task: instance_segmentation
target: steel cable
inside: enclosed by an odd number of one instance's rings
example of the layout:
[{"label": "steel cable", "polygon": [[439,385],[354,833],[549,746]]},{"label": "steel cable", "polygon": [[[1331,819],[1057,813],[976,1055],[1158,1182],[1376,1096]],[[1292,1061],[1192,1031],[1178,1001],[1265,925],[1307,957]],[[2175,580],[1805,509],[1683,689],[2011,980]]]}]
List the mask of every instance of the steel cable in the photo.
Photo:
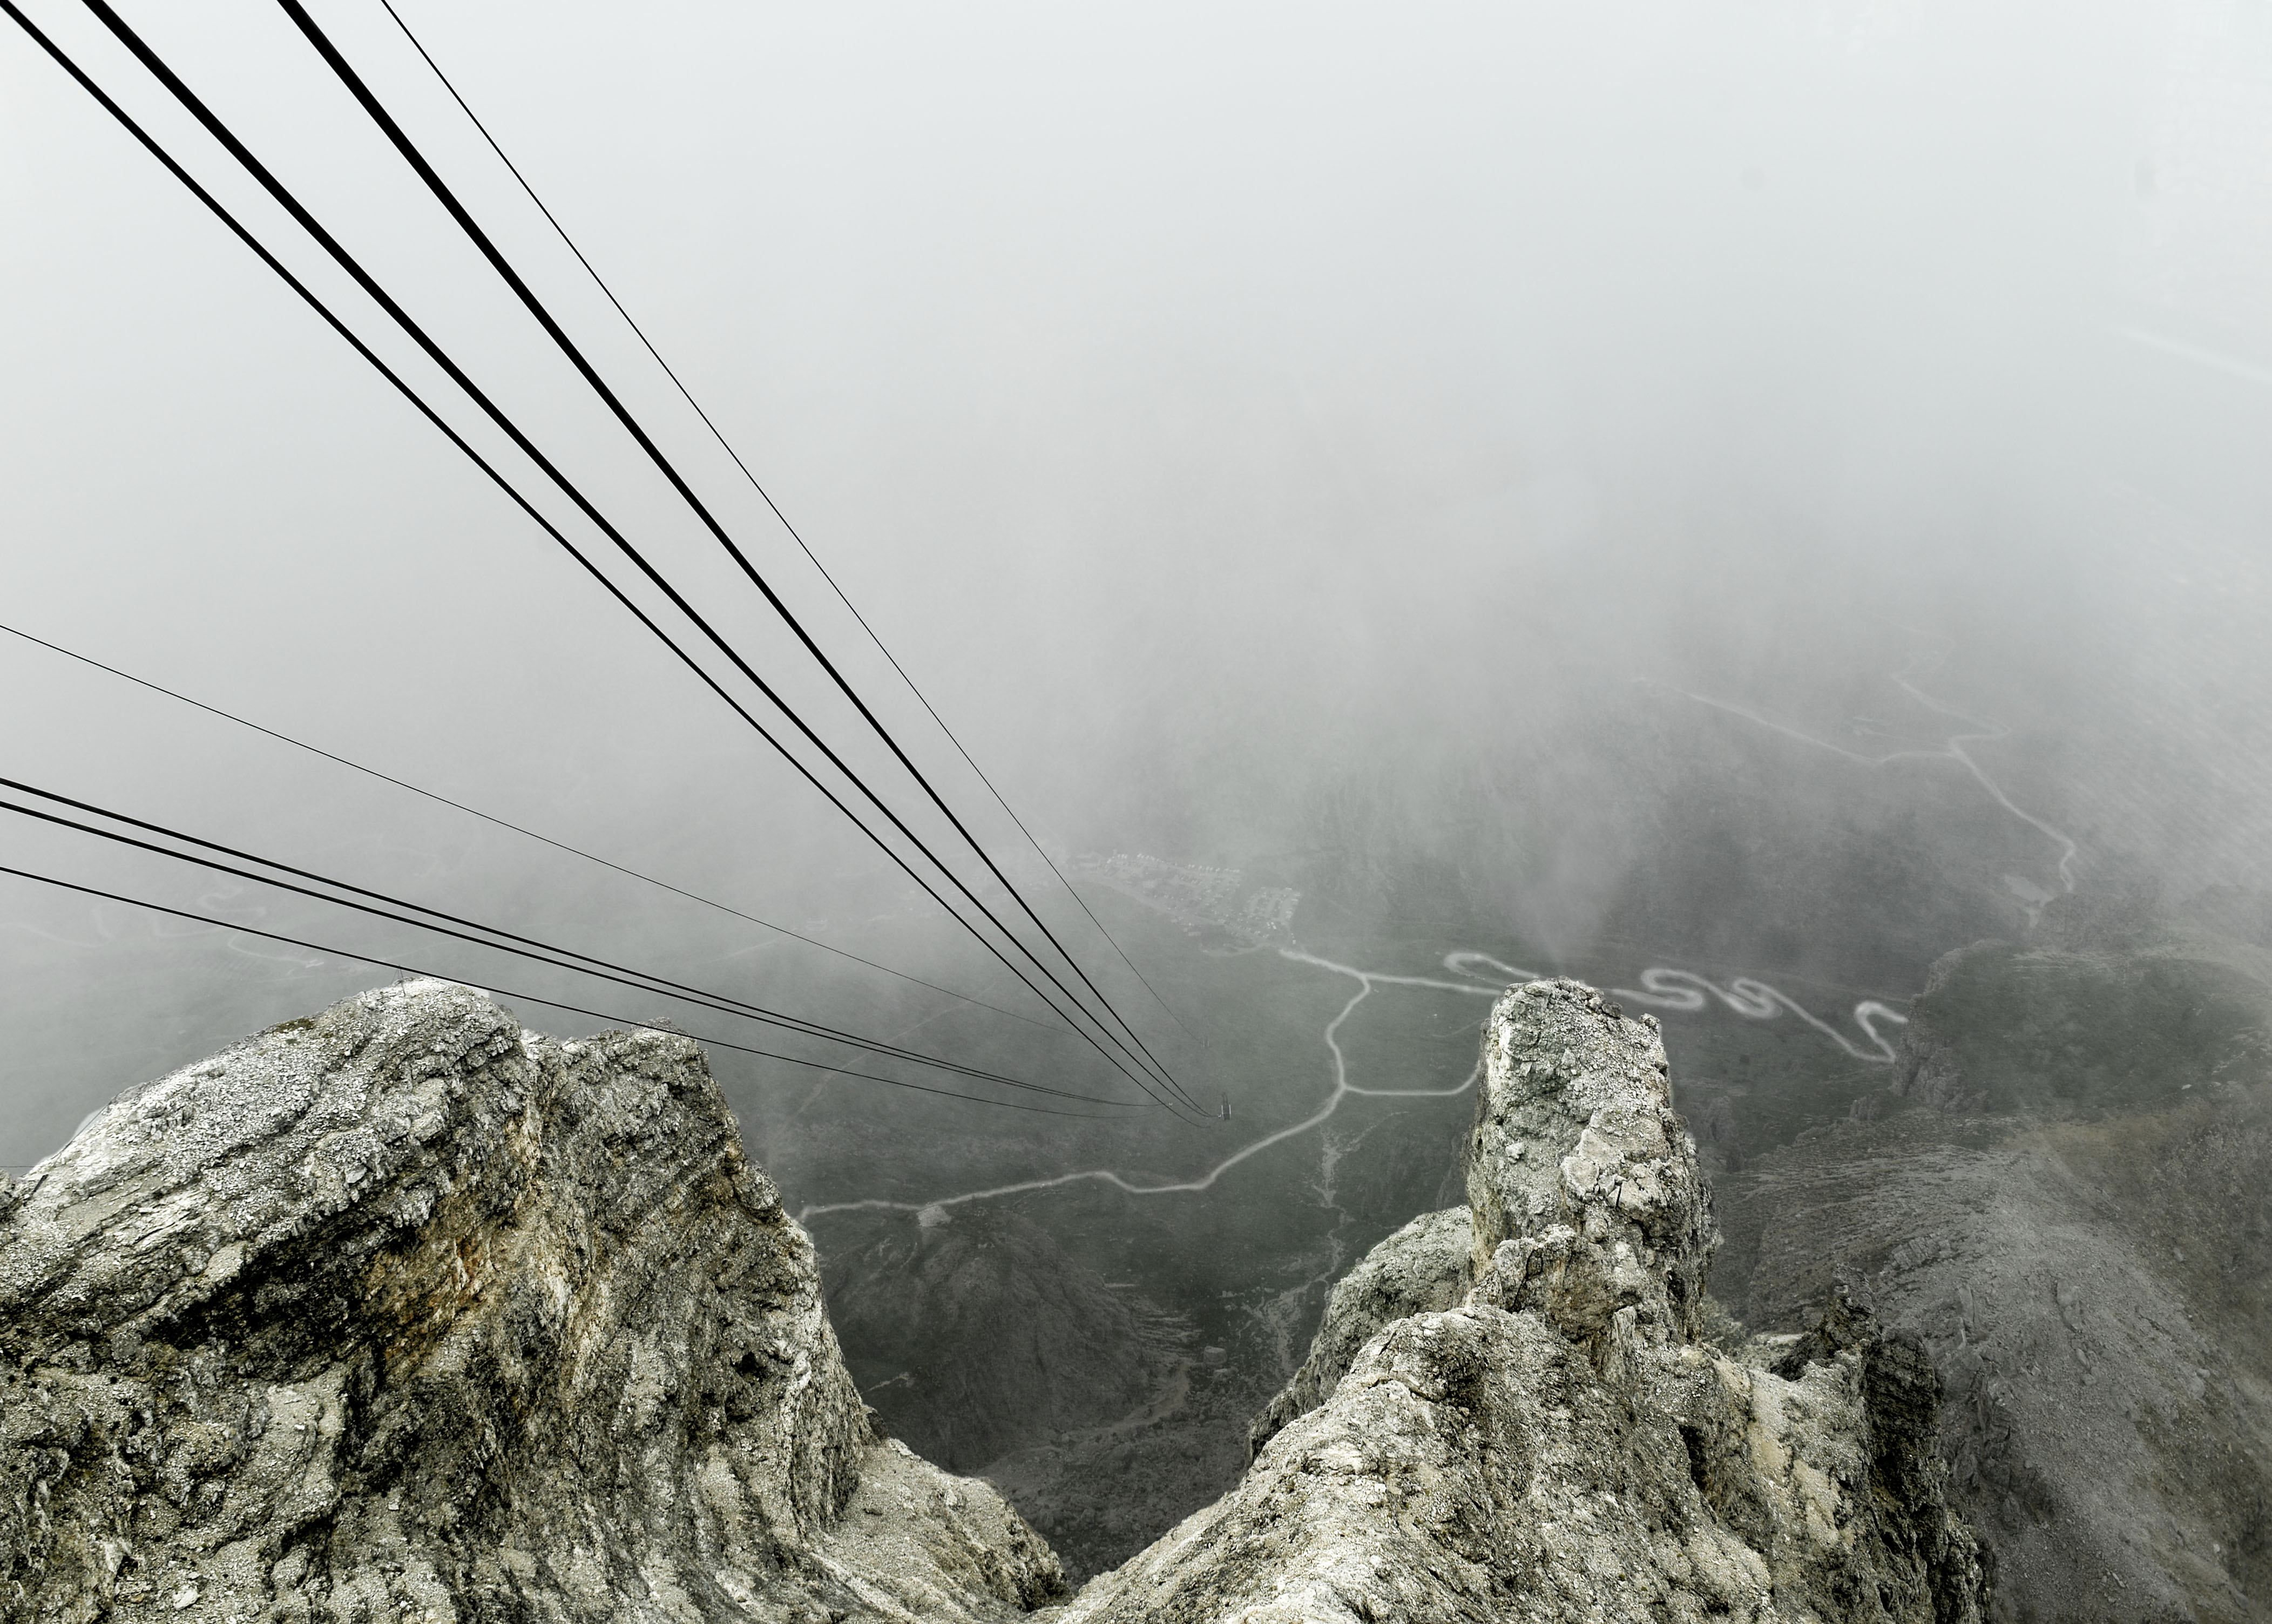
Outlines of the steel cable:
[{"label": "steel cable", "polygon": [[468,103],[390,0],[379,0],[389,17],[666,377],[903,683],[1119,959],[1165,1014],[1194,1042],[1201,1042],[1152,984],[1096,915],[898,660],[704,408]]},{"label": "steel cable", "polygon": [[504,829],[879,972],[1063,1037],[1064,1029],[902,972],[642,872],[293,737],[1,622],[0,631],[159,694]]},{"label": "steel cable", "polygon": [[[493,483],[796,770],[1010,971],[1112,1064],[1150,1093],[1150,1088],[1063,1009],[819,779],[496,468],[95,82],[11,0],[0,0],[3,10],[72,78]],[[544,456],[495,404],[148,48],[101,0],[85,2],[171,92],[429,355],[764,692],[771,691],[708,625]],[[941,872],[1030,961],[1033,955],[933,857]],[[931,855],[887,808],[875,803],[928,858]],[[1079,1008],[1078,1001],[1035,960],[1042,974]]]},{"label": "steel cable", "polygon": [[[904,750],[617,395],[298,0],[277,2],[333,71],[667,481],[993,877],[1065,962],[1068,969],[1127,1035],[1162,1081],[1198,1107],[1166,1070]],[[825,742],[767,688],[767,696],[827,759],[883,810],[882,804]],[[99,13],[109,11],[105,0],[86,0]],[[923,847],[925,856],[945,871],[938,858]]]},{"label": "steel cable", "polygon": [[[0,873],[151,911],[407,975],[475,986],[504,997],[639,1028],[647,1025],[627,1017],[488,984],[468,984],[421,967],[360,954],[111,892],[1,864]],[[697,1034],[682,1034],[699,1043],[826,1073],[881,1082],[897,1088],[1005,1109],[1103,1120],[1102,1113],[1073,1111],[964,1094],[861,1072]]]},{"label": "steel cable", "polygon": [[0,798],[0,812],[12,812],[275,888],[640,991],[676,998],[714,1011],[771,1025],[796,1034],[1028,1091],[1100,1104],[1132,1104],[1062,1090],[910,1051],[632,969],[213,842],[24,783],[0,777],[2,786],[204,849],[447,922],[441,925],[164,846]]}]

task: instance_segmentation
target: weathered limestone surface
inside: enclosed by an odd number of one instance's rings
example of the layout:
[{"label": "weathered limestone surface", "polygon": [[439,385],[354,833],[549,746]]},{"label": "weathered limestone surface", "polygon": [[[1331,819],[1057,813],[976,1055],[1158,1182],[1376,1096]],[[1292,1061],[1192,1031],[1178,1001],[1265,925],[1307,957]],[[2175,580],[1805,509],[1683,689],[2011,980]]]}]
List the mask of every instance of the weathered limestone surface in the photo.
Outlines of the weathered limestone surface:
[{"label": "weathered limestone surface", "polygon": [[1420,1216],[1382,1241],[1334,1286],[1305,1362],[1249,1430],[1250,1458],[1289,1424],[1330,1396],[1364,1345],[1384,1327],[1418,1312],[1454,1308],[1464,1298],[1472,1281],[1473,1231],[1468,1209],[1457,1208]]},{"label": "weathered limestone surface", "polygon": [[[1613,1298],[1573,1306],[1585,1326],[1628,1306],[1650,1341],[1694,1339],[1703,1328],[1703,1281],[1719,1239],[1693,1148],[1672,1108],[1668,1065],[1654,1016],[1630,1022],[1591,989],[1566,979],[1514,989],[1495,1007],[1484,1038],[1484,1073],[1466,1165],[1476,1268],[1552,1275],[1540,1288],[1558,1301],[1576,1291],[1608,1292]],[[1498,1249],[1512,1241],[1517,1250],[1502,1261]]]},{"label": "weathered limestone surface", "polygon": [[0,1619],[28,1620],[1001,1620],[1058,1591],[1056,1558],[988,1486],[946,1475],[876,1438],[828,1328],[810,1243],[741,1149],[734,1121],[692,1041],[651,1030],[564,1044],[530,1033],[482,993],[416,981],[358,996],[121,1096],[66,1148],[0,1195]]},{"label": "weathered limestone surface", "polygon": [[1270,1437],[1238,1489],[1073,1598],[1059,1624],[1166,1619],[1270,1624],[1334,1620],[1977,1620],[1986,1590],[1975,1541],[1943,1501],[1944,1466],[1932,1447],[1938,1380],[1915,1342],[1884,1336],[1842,1301],[1770,1371],[1704,1345],[1702,1279],[1716,1239],[1693,1145],[1672,1117],[1665,1064],[1653,1022],[1629,1022],[1588,988],[1565,980],[1515,988],[1493,1008],[1468,1164],[1476,1280],[1462,1306],[1398,1317],[1366,1341],[1329,1396]]}]

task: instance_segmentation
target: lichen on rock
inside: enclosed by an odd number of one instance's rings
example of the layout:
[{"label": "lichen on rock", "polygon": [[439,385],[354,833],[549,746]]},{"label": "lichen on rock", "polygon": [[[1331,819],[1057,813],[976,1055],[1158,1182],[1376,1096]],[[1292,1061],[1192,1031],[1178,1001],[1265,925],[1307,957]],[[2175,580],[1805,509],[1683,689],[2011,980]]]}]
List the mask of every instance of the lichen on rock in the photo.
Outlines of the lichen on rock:
[{"label": "lichen on rock", "polygon": [[[1693,1147],[1672,1114],[1667,1066],[1653,1022],[1628,1021],[1589,988],[1562,980],[1514,988],[1492,1010],[1468,1162],[1475,1283],[1459,1306],[1394,1314],[1378,1290],[1359,1293],[1368,1313],[1389,1315],[1319,1403],[1276,1405],[1299,1412],[1267,1440],[1240,1487],[1075,1598],[1059,1624],[1131,1624],[1139,1620],[1321,1624],[1327,1620],[1977,1620],[1986,1597],[1977,1545],[1946,1504],[1930,1427],[1935,1381],[1930,1363],[1842,1304],[1814,1342],[1788,1348],[1779,1373],[1707,1345],[1702,1282],[1716,1238]],[[1392,1259],[1371,1269],[1374,1282],[1416,1277]],[[1347,1334],[1329,1316],[1320,1350]]]},{"label": "lichen on rock", "polygon": [[[1579,1291],[1607,1290],[1651,1342],[1695,1340],[1703,1331],[1703,1281],[1719,1239],[1694,1149],[1673,1110],[1668,1066],[1654,1016],[1631,1022],[1596,991],[1574,981],[1557,979],[1514,987],[1496,1004],[1484,1033],[1482,1081],[1466,1168],[1476,1273],[1515,1271],[1558,1304]],[[1599,1304],[1571,1302],[1567,1324],[1590,1336]]]},{"label": "lichen on rock", "polygon": [[1838,1298],[1812,1333],[1728,1353],[1708,1340],[1703,1281],[1717,1234],[1655,1029],[1571,981],[1517,987],[1493,1008],[1466,1168],[1469,1208],[1416,1219],[1340,1283],[1304,1370],[1261,1420],[1245,1481],[1064,1605],[1058,1559],[998,1494],[878,1438],[836,1349],[808,1239],[753,1164],[695,1044],[659,1030],[555,1042],[467,988],[417,981],[355,997],[123,1096],[19,1185],[0,1186],[0,1619],[362,1623],[379,1620],[996,1623],[1042,1606],[1065,1624],[1626,1619],[1977,1620],[1986,1592],[1977,1545],[1947,1505],[1932,1435],[1939,1383],[1922,1346]]},{"label": "lichen on rock", "polygon": [[[1058,1592],[1056,1559],[990,1488],[940,1472],[877,1438],[828,1328],[810,1242],[754,1164],[696,1044],[664,1031],[615,1032],[570,1044],[536,1036],[479,992],[419,980],[362,994],[125,1094],[0,1201],[0,1617],[11,1620],[1003,1620]],[[863,1511],[888,1498],[890,1529]]]},{"label": "lichen on rock", "polygon": [[1472,1279],[1472,1226],[1468,1209],[1456,1208],[1416,1217],[1386,1239],[1334,1287],[1311,1349],[1302,1366],[1249,1429],[1250,1459],[1282,1429],[1329,1397],[1364,1345],[1385,1326],[1418,1312],[1453,1307],[1464,1298]]}]

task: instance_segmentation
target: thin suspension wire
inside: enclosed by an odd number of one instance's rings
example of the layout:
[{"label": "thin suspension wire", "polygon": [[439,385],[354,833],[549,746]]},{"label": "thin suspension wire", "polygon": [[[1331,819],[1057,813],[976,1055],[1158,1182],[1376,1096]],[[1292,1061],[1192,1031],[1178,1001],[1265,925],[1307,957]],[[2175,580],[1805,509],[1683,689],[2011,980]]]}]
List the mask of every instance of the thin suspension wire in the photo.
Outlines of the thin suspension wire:
[{"label": "thin suspension wire", "polygon": [[[89,10],[362,288],[729,660],[828,757],[872,805],[1115,1046],[1128,1051],[975,894],[796,715],[748,663],[433,340],[104,0],[83,0]],[[632,602],[387,367],[201,186],[28,19],[13,0],[0,0],[0,6],[134,134],[406,395],[646,628],[668,647],[794,768],[1046,1004],[1123,1074],[1151,1091],[1147,1085],[1062,1009],[991,941],[953,907],[647,615]]]},{"label": "thin suspension wire", "polygon": [[[683,662],[736,714],[790,761],[825,797],[873,841],[930,897],[1063,1019],[1063,1013],[993,943],[969,925],[926,879],[882,842],[829,790],[786,752],[778,740],[697,661],[636,603],[384,360],[23,12],[14,0],[0,0],[0,6],[26,33],[314,311],[527,515]],[[1077,1025],[1072,1028],[1120,1071],[1145,1085]]]},{"label": "thin suspension wire", "polygon": [[[1063,1092],[874,1040],[721,993],[717,993],[300,868],[14,780],[0,777],[0,786],[192,845],[506,939],[490,941],[279,880],[157,846],[0,800],[0,809],[31,816],[267,885],[564,968],[696,1002],[722,1013],[739,1015],[818,1038],[1037,1092]],[[584,962],[572,965],[505,945],[512,942]]]},{"label": "thin suspension wire", "polygon": [[[607,961],[590,961],[587,963],[571,963],[571,959],[584,959],[584,954],[579,954],[523,936],[515,936],[512,933],[474,920],[458,920],[480,932],[486,932],[528,944],[527,947],[513,947],[504,940],[490,940],[486,937],[452,929],[445,924],[436,924],[400,913],[392,913],[347,897],[339,897],[300,886],[295,886],[281,879],[220,863],[186,852],[176,852],[173,849],[120,834],[115,829],[106,829],[43,811],[34,806],[22,806],[0,798],[0,810],[62,827],[121,845],[128,845],[161,857],[169,857],[178,863],[187,863],[220,872],[281,890],[288,890],[318,902],[325,902],[376,917],[445,936],[451,936],[477,947],[486,947],[552,967],[556,969],[570,969],[577,975],[587,975],[602,981],[612,981],[639,992],[661,992],[662,997],[675,997],[724,1015],[734,1015],[781,1029],[803,1038],[817,1038],[824,1043],[841,1043],[901,1060],[910,1060],[917,1066],[930,1066],[987,1081],[1047,1095],[1059,1095],[1069,1099],[1088,1099],[1095,1104],[1134,1104],[1095,1097],[1091,1095],[1067,1095],[1059,1088],[1046,1088],[1039,1083],[1026,1083],[997,1072],[988,1072],[952,1060],[945,1060],[900,1047],[858,1036],[793,1015],[784,1015],[742,999],[705,992],[700,988],[691,988],[640,969],[628,969],[621,975],[611,975],[611,969],[620,969],[620,965],[607,965]],[[59,795],[20,783],[13,783],[10,778],[7,786],[64,804],[130,825],[191,845],[197,845],[241,857],[250,863],[260,863],[289,874],[299,874],[324,884],[377,899],[400,907],[447,920],[457,920],[457,917],[417,904],[357,886],[348,886],[346,882],[320,874],[312,874],[283,863],[253,854],[234,853],[234,847],[222,847],[171,829],[108,811],[101,806],[90,806],[85,802],[76,802],[66,795]],[[560,959],[554,959],[547,954],[566,954]],[[599,963],[605,968],[593,969],[590,963]]]},{"label": "thin suspension wire", "polygon": [[[27,34],[288,285],[541,528],[762,737],[781,748],[757,720],[629,598],[513,486],[220,204],[10,0],[0,0],[0,5]],[[928,883],[886,847],[883,849],[945,910],[969,928]],[[1039,995],[1039,990],[983,936],[975,939]],[[815,786],[858,827],[859,821],[826,787]],[[1140,1081],[1107,1053],[1105,1058],[1141,1086]],[[1084,1029],[1072,1029],[1103,1052]]]},{"label": "thin suspension wire", "polygon": [[[436,341],[105,0],[83,0],[87,8],[247,171],[455,382],[543,473],[807,740],[1110,1043],[1140,1066],[1144,1064],[1062,982],[802,718],[688,600],[581,491]],[[818,789],[820,782],[770,732],[759,726],[759,733]],[[890,848],[859,819],[854,824],[888,854]],[[1159,1072],[1172,1091],[1183,1093],[1172,1079]],[[1020,971],[1028,987],[1051,1003]],[[833,795],[831,802],[852,816]],[[1194,1113],[1201,1109],[1183,1096]]]},{"label": "thin suspension wire", "polygon": [[[277,2],[342,83],[646,454],[942,815],[1108,1014],[1117,1023],[1160,1079],[1198,1110],[1197,1104],[1154,1055],[896,740],[601,375],[298,0]],[[851,771],[769,691],[772,700],[848,778]]]},{"label": "thin suspension wire", "polygon": [[[73,882],[25,869],[0,864],[0,873],[167,916],[407,975],[471,986],[506,998],[646,1029],[654,1029],[632,1017],[592,1009],[487,983],[473,984],[428,969],[353,952]],[[1044,1114],[1104,1119],[1103,1113],[1075,1111],[974,1096],[864,1073],[701,1035],[683,1033],[698,1043],[837,1075],[855,1077],[905,1089],[1001,1108]]]},{"label": "thin suspension wire", "polygon": [[628,867],[288,735],[1,622],[1,631],[161,695],[509,831],[865,967],[1060,1036],[1064,1029],[897,970]]},{"label": "thin suspension wire", "polygon": [[187,843],[228,853],[249,861],[506,939],[496,940],[292,883],[0,798],[0,812],[11,812],[272,887],[649,993],[656,993],[822,1041],[841,1043],[856,1049],[1028,1091],[1094,1103],[1127,1106],[1135,1104],[1071,1093],[882,1043],[605,962],[532,939],[226,847],[11,780],[0,779],[0,784]]},{"label": "thin suspension wire", "polygon": [[727,438],[567,231],[390,1],[378,0],[395,25],[700,421],[918,702],[1125,966],[1164,1013],[1193,1041],[1202,1043],[1145,977],[924,694]]}]

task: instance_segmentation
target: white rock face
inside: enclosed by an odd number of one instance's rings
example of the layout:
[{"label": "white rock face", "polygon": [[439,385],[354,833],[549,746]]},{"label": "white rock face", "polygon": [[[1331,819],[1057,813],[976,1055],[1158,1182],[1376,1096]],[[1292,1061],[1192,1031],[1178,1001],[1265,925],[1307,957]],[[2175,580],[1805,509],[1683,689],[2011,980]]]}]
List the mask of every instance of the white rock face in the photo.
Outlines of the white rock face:
[{"label": "white rock face", "polygon": [[[1268,1439],[1240,1487],[1075,1598],[1058,1623],[1318,1624],[1336,1620],[1853,1620],[1977,1621],[1986,1597],[1976,1543],[1942,1501],[1944,1468],[1932,1449],[1936,1380],[1915,1345],[1881,1337],[1842,1305],[1773,1373],[1700,1344],[1702,1279],[1715,1238],[1693,1149],[1672,1114],[1664,1059],[1653,1022],[1628,1022],[1591,990],[1565,980],[1513,989],[1492,1011],[1468,1168],[1476,1283],[1461,1306],[1394,1313],[1376,1289],[1358,1293],[1366,1312],[1387,1316],[1327,1396]],[[1368,1278],[1409,1281],[1424,1295],[1428,1274],[1387,1259]],[[1347,1333],[1329,1321],[1318,1340],[1324,1351]],[[1386,1244],[1409,1253],[1411,1231]]]},{"label": "white rock face", "polygon": [[693,1042],[651,1030],[562,1044],[531,1033],[478,992],[417,981],[361,995],[121,1096],[66,1148],[0,1195],[0,1620],[220,1624],[471,1620],[995,1621],[1059,1591],[1057,1560],[990,1487],[941,1472],[875,1437],[828,1326],[810,1242],[740,1147],[737,1127]]},{"label": "white rock face", "polygon": [[[1629,1022],[1590,988],[1566,979],[1515,987],[1495,1006],[1483,1044],[1484,1077],[1466,1168],[1476,1269],[1553,1276],[1534,1288],[1560,1302],[1573,1292],[1609,1291],[1617,1300],[1608,1312],[1631,1307],[1634,1330],[1648,1343],[1693,1340],[1702,1329],[1703,1280],[1718,1239],[1695,1154],[1672,1108],[1668,1065],[1653,1016]],[[1599,1303],[1572,1304],[1573,1328],[1590,1336]],[[1517,1252],[1498,1259],[1499,1247],[1512,1241]]]}]

